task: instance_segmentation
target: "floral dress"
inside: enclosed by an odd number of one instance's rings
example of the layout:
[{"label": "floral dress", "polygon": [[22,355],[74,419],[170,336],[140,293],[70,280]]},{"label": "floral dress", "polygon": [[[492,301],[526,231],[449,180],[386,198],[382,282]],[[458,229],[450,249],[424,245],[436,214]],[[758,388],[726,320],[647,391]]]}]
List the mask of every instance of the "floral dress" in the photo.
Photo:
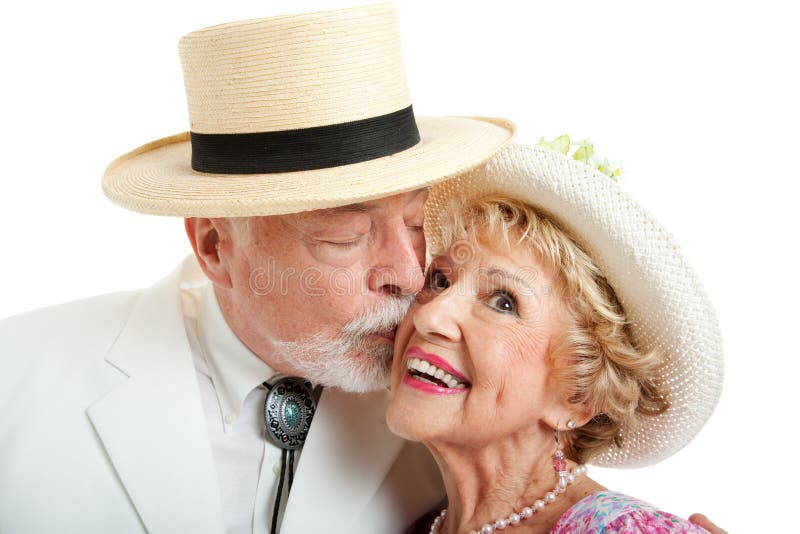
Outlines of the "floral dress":
[{"label": "floral dress", "polygon": [[602,491],[589,495],[574,505],[561,516],[551,530],[551,534],[663,534],[686,533],[708,533],[704,529],[669,513],[661,511],[648,503],[620,493],[608,491]]}]

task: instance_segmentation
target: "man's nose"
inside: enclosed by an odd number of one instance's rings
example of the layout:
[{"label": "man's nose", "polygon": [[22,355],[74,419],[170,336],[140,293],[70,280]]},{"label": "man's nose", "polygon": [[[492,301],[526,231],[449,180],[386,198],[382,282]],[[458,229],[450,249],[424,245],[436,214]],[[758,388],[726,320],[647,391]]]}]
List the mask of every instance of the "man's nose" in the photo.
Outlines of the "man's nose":
[{"label": "man's nose", "polygon": [[404,226],[390,234],[388,239],[384,239],[382,244],[376,252],[375,260],[369,274],[368,284],[371,291],[380,292],[392,295],[412,295],[416,293],[422,288],[424,281],[424,276],[422,271],[424,258],[424,247],[421,236],[415,236],[411,230]]}]

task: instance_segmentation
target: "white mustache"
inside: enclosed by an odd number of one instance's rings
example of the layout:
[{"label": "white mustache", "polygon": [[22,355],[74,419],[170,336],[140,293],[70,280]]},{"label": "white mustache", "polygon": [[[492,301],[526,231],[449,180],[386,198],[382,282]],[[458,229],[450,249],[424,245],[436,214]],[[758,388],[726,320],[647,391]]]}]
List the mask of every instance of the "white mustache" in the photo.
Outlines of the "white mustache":
[{"label": "white mustache", "polygon": [[400,297],[393,297],[386,302],[372,308],[364,311],[356,317],[349,321],[342,329],[342,336],[359,338],[376,333],[384,332],[388,330],[396,328],[406,314],[413,300],[413,296],[402,296]]},{"label": "white mustache", "polygon": [[404,317],[413,299],[410,295],[390,298],[371,308],[365,310],[345,324],[337,336],[332,338],[318,334],[301,341],[288,342],[272,340],[276,360],[285,362],[299,374],[317,384],[329,387],[338,387],[346,391],[359,393],[384,389],[388,382],[393,350],[392,344],[371,342],[368,337],[373,334],[382,334],[396,327]]}]

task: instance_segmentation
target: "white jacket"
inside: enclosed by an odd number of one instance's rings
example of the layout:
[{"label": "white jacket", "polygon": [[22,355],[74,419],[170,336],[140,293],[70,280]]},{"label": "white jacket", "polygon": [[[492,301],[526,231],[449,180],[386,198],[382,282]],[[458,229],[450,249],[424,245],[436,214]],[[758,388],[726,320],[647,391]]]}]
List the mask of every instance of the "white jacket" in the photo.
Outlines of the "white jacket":
[{"label": "white jacket", "polygon": [[[0,534],[224,533],[219,492],[195,371],[181,312],[178,269],[155,286],[142,291],[102,296],[35,311],[0,321]],[[392,436],[384,422],[387,395],[383,392],[359,396],[325,389],[298,466],[282,525],[283,534],[329,532],[376,534],[400,532],[444,497],[437,468],[424,448]]]}]

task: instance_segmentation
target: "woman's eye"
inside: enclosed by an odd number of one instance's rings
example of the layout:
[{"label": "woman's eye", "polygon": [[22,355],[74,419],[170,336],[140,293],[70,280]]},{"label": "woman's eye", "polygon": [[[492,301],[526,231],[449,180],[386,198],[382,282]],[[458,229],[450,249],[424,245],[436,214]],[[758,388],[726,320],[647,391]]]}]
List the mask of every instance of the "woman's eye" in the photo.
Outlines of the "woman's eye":
[{"label": "woman's eye", "polygon": [[415,301],[420,304],[425,304],[438,296],[442,292],[447,289],[451,285],[445,273],[436,269],[429,269],[426,275],[425,283],[419,292],[416,294]]},{"label": "woman's eye", "polygon": [[517,314],[517,303],[514,296],[504,291],[500,291],[492,294],[489,298],[488,301],[489,306],[502,313]]},{"label": "woman's eye", "polygon": [[429,278],[427,285],[428,289],[439,290],[443,290],[448,288],[450,284],[446,276],[443,272],[438,270],[435,270],[430,273]]}]

